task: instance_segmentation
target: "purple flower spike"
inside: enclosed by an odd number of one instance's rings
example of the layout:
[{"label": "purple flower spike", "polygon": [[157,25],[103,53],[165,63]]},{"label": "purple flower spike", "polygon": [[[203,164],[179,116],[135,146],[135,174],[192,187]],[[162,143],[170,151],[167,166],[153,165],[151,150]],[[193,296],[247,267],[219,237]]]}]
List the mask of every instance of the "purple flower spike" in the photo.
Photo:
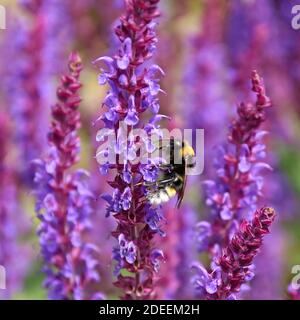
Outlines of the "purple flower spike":
[{"label": "purple flower spike", "polygon": [[261,175],[261,169],[268,169],[271,167],[263,162],[264,152],[265,147],[260,140],[264,134],[259,130],[266,117],[266,108],[270,107],[270,99],[266,96],[262,80],[255,70],[252,75],[252,90],[257,94],[257,100],[255,104],[240,104],[237,111],[238,117],[230,127],[227,144],[218,150],[219,151],[216,163],[217,169],[217,176],[216,181],[205,181],[204,186],[206,194],[206,203],[212,214],[212,218],[210,222],[212,231],[204,233],[202,229],[198,238],[200,251],[207,250],[211,251],[215,244],[222,246],[227,245],[232,235],[232,230],[236,230],[235,225],[240,223],[243,218],[249,218],[256,208],[259,197],[260,197],[263,184],[263,179]]},{"label": "purple flower spike", "polygon": [[[123,299],[147,299],[155,297],[154,282],[158,268],[159,257],[154,254],[159,249],[153,248],[152,240],[156,233],[164,235],[160,227],[164,217],[147,203],[144,181],[153,182],[157,176],[157,165],[155,161],[144,164],[137,161],[136,147],[137,143],[149,153],[153,152],[155,148],[150,142],[149,138],[154,133],[159,137],[159,131],[157,123],[163,116],[155,118],[144,124],[141,119],[142,114],[146,111],[158,114],[159,106],[157,95],[161,91],[158,76],[164,72],[157,66],[152,66],[145,62],[152,57],[157,41],[154,20],[159,14],[157,7],[160,0],[127,0],[124,14],[120,17],[120,24],[115,27],[115,33],[120,43],[119,47],[113,57],[105,57],[95,60],[100,68],[99,84],[109,84],[109,91],[103,103],[107,109],[100,118],[106,127],[97,135],[99,142],[104,130],[113,129],[115,140],[109,147],[104,147],[107,156],[116,159],[116,163],[108,165],[99,161],[100,157],[96,157],[100,165],[101,171],[105,173],[113,169],[117,172],[113,181],[108,182],[113,189],[112,194],[106,194],[102,197],[108,202],[107,215],[113,215],[118,225],[112,235],[119,241],[113,252],[113,258],[117,262],[114,273],[117,277],[115,285],[123,290]],[[146,137],[136,136],[134,129],[145,129]],[[121,272],[123,268],[133,276],[124,276]]]},{"label": "purple flower spike", "polygon": [[[266,108],[271,106],[270,100],[266,95],[262,80],[255,70],[252,75],[252,89],[256,95],[257,99],[255,104],[247,103],[249,104],[241,103],[238,107],[237,111],[238,115],[237,119],[232,122],[229,131],[227,144],[218,149],[218,156],[215,162],[217,169],[217,176],[214,182],[210,180],[205,182],[204,186],[206,194],[206,204],[211,212],[211,217],[210,221],[204,221],[199,223],[197,233],[198,247],[199,251],[207,251],[212,261],[211,266],[214,270],[218,264],[217,261],[236,236],[236,232],[242,227],[242,221],[245,219],[252,219],[253,212],[257,209],[257,204],[262,192],[263,180],[260,169],[271,168],[261,160],[265,155],[264,151],[265,147],[260,140],[264,134],[259,130],[266,117]],[[211,272],[205,283],[200,284],[204,274],[199,279],[199,269],[194,279],[195,287],[199,289],[198,294],[206,296],[208,294],[213,295],[212,291],[215,287],[215,274]],[[253,277],[254,273],[249,268],[244,280],[239,282],[237,289],[238,292],[241,284]],[[216,294],[212,297],[223,298],[235,298],[229,293],[234,293],[235,290],[228,288],[228,295],[220,296]],[[209,289],[204,287],[209,285]]]},{"label": "purple flower spike", "polygon": [[215,266],[210,273],[201,264],[194,264],[192,267],[196,274],[193,278],[192,281],[199,295],[209,300],[232,299],[236,299],[236,295],[240,290],[242,285],[253,278],[253,260],[259,251],[262,245],[263,237],[269,233],[269,229],[275,218],[275,212],[272,208],[264,207],[254,213],[254,217],[251,222],[244,220],[240,225],[238,230],[227,246],[223,249],[220,257],[216,259]]},{"label": "purple flower spike", "polygon": [[51,109],[52,120],[50,130],[48,135],[49,151],[43,159],[34,161],[35,171],[36,196],[37,200],[36,204],[37,212],[40,223],[38,230],[38,235],[40,240],[41,252],[45,262],[44,271],[47,277],[44,284],[48,290],[50,299],[94,299],[102,296],[100,292],[95,292],[95,285],[100,279],[97,269],[99,263],[97,258],[98,250],[94,245],[84,242],[84,236],[90,227],[91,201],[92,195],[87,186],[86,181],[87,172],[80,170],[73,172],[68,171],[78,162],[80,143],[77,131],[80,126],[80,115],[78,110],[80,98],[77,92],[81,86],[79,78],[82,67],[80,57],[74,52],[69,58],[69,74],[61,77],[61,84],[57,91],[58,102]]}]

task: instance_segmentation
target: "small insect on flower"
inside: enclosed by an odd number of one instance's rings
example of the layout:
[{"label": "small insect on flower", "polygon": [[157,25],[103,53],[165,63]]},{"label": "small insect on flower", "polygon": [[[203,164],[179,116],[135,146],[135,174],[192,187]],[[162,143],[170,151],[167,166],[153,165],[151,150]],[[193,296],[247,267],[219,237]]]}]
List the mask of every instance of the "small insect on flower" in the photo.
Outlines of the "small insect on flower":
[{"label": "small insect on flower", "polygon": [[194,150],[187,141],[176,140],[172,137],[169,144],[165,146],[169,151],[169,161],[165,164],[159,165],[159,173],[157,181],[154,183],[145,183],[147,190],[147,200],[153,205],[159,205],[168,201],[172,198],[177,195],[177,200],[176,207],[179,208],[183,199],[187,180],[187,169],[195,167],[195,154]]}]

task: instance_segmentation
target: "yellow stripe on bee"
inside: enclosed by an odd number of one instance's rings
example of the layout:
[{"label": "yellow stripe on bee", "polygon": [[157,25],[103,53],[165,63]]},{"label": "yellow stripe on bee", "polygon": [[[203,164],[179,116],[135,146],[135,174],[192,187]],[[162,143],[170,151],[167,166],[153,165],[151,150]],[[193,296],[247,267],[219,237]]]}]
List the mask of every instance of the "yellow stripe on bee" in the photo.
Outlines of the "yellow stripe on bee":
[{"label": "yellow stripe on bee", "polygon": [[177,193],[176,189],[172,187],[168,186],[167,188],[166,186],[166,190],[165,188],[167,195],[168,193],[169,198],[170,198],[174,197]]},{"label": "yellow stripe on bee", "polygon": [[187,145],[185,146],[181,149],[180,150],[180,157],[183,157],[184,158],[188,156],[194,157],[195,155],[194,149],[191,146]]}]

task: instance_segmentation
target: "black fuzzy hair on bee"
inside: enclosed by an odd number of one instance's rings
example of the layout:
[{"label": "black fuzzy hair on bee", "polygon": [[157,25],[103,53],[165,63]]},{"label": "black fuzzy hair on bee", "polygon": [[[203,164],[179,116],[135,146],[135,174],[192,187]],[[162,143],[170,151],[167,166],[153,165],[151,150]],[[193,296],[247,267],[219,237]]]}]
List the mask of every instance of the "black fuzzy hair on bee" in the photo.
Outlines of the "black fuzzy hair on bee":
[{"label": "black fuzzy hair on bee", "polygon": [[149,184],[145,184],[147,189],[147,198],[149,202],[153,205],[160,205],[168,201],[172,198],[177,195],[176,207],[179,208],[182,202],[184,196],[187,178],[186,175],[186,169],[195,167],[194,161],[195,153],[193,149],[186,141],[182,141],[171,139],[168,148],[170,151],[170,162],[166,165],[161,165],[159,168],[159,176],[156,182]]}]

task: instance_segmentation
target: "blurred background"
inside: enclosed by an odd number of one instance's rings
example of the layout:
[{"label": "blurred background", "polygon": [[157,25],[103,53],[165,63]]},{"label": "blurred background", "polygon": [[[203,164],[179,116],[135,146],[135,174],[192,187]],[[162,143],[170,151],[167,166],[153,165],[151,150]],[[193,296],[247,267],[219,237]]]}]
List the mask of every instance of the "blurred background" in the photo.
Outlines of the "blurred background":
[{"label": "blurred background", "polygon": [[[225,141],[227,129],[240,101],[253,101],[249,81],[252,69],[256,69],[264,79],[267,91],[273,103],[265,127],[269,134],[266,140],[268,159],[274,170],[266,175],[262,203],[275,207],[278,217],[272,235],[267,238],[264,248],[256,262],[256,277],[246,298],[259,299],[288,299],[287,287],[292,278],[291,269],[293,265],[300,264],[300,214],[298,209],[300,189],[300,30],[294,30],[291,25],[292,16],[291,9],[298,1],[274,0],[161,0],[161,17],[157,28],[159,41],[154,60],[167,74],[162,80],[162,88],[167,94],[161,94],[161,113],[171,116],[173,121],[163,124],[172,127],[205,129],[205,169],[202,176],[190,180],[181,214],[173,215],[173,205],[166,206],[164,215],[174,217],[173,222],[168,225],[168,236],[161,242],[167,253],[168,263],[163,267],[160,294],[161,298],[191,297],[190,292],[182,293],[184,280],[172,281],[178,272],[183,274],[182,278],[189,279],[188,262],[195,258],[206,260],[205,255],[188,257],[186,248],[180,248],[182,244],[196,248],[195,241],[190,237],[183,242],[182,231],[185,227],[191,233],[196,222],[208,215],[201,199],[201,181],[213,175],[215,147]],[[106,190],[104,179],[98,171],[94,156],[96,148],[95,135],[98,128],[92,125],[101,113],[101,105],[106,89],[98,85],[97,76],[98,70],[90,63],[100,56],[114,54],[118,45],[112,31],[124,7],[123,0],[7,0],[0,3],[6,8],[6,30],[0,30],[0,73],[1,77],[0,98],[0,166],[10,173],[8,180],[3,178],[0,191],[0,206],[4,206],[10,214],[0,218],[0,264],[7,268],[8,289],[0,292],[0,297],[6,299],[46,299],[47,295],[43,287],[42,261],[39,252],[38,240],[35,234],[38,222],[35,216],[32,177],[30,161],[41,156],[47,147],[46,141],[50,108],[55,102],[56,87],[61,73],[66,71],[68,56],[71,50],[78,50],[83,60],[84,68],[82,79],[81,130],[82,146],[80,166],[91,171],[90,185],[97,197]],[[100,199],[93,203],[93,230],[90,237],[102,250],[100,271],[102,275],[101,289],[112,299],[118,295],[112,285],[111,263],[110,259],[113,243],[110,232],[114,227],[113,221],[105,217],[105,205]]]}]

